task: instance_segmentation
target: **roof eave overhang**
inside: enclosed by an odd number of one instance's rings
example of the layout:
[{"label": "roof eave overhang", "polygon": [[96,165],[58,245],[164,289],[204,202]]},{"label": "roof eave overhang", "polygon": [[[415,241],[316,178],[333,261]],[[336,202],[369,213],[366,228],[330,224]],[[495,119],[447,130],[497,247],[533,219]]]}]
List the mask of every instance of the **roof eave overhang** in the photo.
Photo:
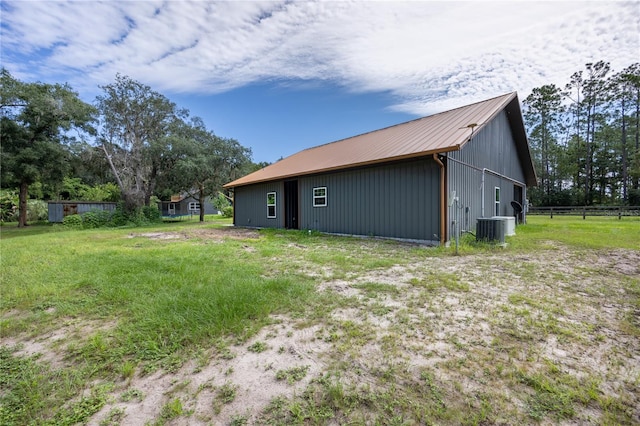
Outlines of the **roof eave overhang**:
[{"label": "roof eave overhang", "polygon": [[[474,138],[472,136],[479,133],[493,120],[515,100],[516,104],[518,103],[517,98],[517,93],[512,91],[509,95],[499,107],[495,109],[491,115],[481,123],[474,125],[477,127],[473,127],[471,136],[458,145],[458,149],[459,149]],[[468,127],[471,128],[472,124]]]},{"label": "roof eave overhang", "polygon": [[521,109],[516,95],[515,97],[509,101],[505,107],[516,144],[517,151],[522,165],[525,177],[526,186],[533,187],[537,186],[537,176],[533,162],[533,158],[529,145]]},{"label": "roof eave overhang", "polygon": [[[512,92],[499,109],[498,107],[491,116],[472,130],[474,134],[478,133],[502,111],[506,111],[508,116],[512,132],[515,140],[519,158],[523,167],[525,176],[525,184],[530,187],[537,186],[537,175],[533,164],[531,151],[529,146],[519,101],[516,92]],[[458,148],[459,149],[467,143],[471,141],[472,136],[464,141]]]},{"label": "roof eave overhang", "polygon": [[537,179],[528,142],[521,110],[516,92],[512,92],[509,96],[505,96],[503,102],[493,110],[489,117],[483,117],[483,122],[477,124],[473,123],[468,126],[472,131],[470,135],[452,140],[448,146],[443,146],[439,148],[420,152],[412,152],[405,155],[392,156],[365,161],[315,169],[294,171],[286,173],[260,177],[249,175],[235,180],[223,186],[225,188],[241,187],[260,183],[280,181],[298,177],[314,175],[398,161],[429,156],[436,154],[443,154],[447,152],[458,151],[473,139],[473,135],[478,133],[502,111],[506,111],[517,149],[519,159],[523,168],[526,186],[537,186]]},{"label": "roof eave overhang", "polygon": [[297,177],[307,176],[333,172],[381,164],[419,158],[432,156],[434,154],[441,154],[459,150],[463,144],[459,143],[453,146],[441,149],[424,151],[422,152],[379,159],[363,162],[347,164],[333,167],[311,170],[298,173],[293,173],[270,178],[252,180],[247,182],[236,183],[239,179],[224,185],[223,188],[228,189],[262,183],[278,181],[290,179]]}]

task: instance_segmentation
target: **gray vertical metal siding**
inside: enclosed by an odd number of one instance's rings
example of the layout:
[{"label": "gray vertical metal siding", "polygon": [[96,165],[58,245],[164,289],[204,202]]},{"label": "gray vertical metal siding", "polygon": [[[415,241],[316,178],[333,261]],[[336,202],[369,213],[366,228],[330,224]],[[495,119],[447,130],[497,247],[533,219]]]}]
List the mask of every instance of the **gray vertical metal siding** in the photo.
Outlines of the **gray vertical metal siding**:
[{"label": "gray vertical metal siding", "polygon": [[[199,198],[192,196],[193,197],[188,197],[180,201],[179,206],[180,210],[183,214],[187,214],[192,213],[188,208],[190,202],[194,202],[199,203]],[[211,197],[205,197],[204,206],[200,206],[202,208],[204,207],[204,214],[217,214],[218,210],[213,206],[212,202],[213,202]],[[199,214],[199,212],[192,212],[195,214]],[[175,207],[178,208],[178,203]]]},{"label": "gray vertical metal siding", "polygon": [[63,222],[64,217],[63,210],[63,205],[60,203],[48,203],[48,221],[52,223],[59,223]]},{"label": "gray vertical metal siding", "polygon": [[[309,229],[332,233],[437,241],[439,234],[439,167],[430,157],[429,158],[312,176],[298,178],[299,202],[299,225],[301,229]],[[283,181],[239,187],[235,189],[235,225],[280,228],[284,227],[284,201]],[[266,219],[266,196],[267,192],[277,192],[278,218]],[[313,191],[315,187],[327,187],[327,207],[313,207]]]},{"label": "gray vertical metal siding", "polygon": [[473,140],[465,145],[462,150],[449,154],[454,158],[479,167],[485,167],[499,173],[510,177],[523,183],[525,179],[521,164],[519,159],[506,112],[503,111],[479,132],[473,136]]},{"label": "gray vertical metal siding", "polygon": [[[301,177],[298,180],[299,202],[299,227],[303,229],[315,229],[323,232],[427,240],[438,240],[440,235],[439,182],[439,167],[431,157]],[[513,216],[510,202],[513,198],[514,181],[525,183],[525,174],[520,160],[507,113],[503,111],[487,124],[462,149],[447,154],[447,195],[455,190],[461,202],[456,206],[448,207],[447,240],[452,238],[453,222],[457,217],[462,230],[475,230],[476,219],[482,216],[483,192],[482,179],[484,174],[484,217],[495,215],[494,188],[501,187],[500,215]],[[236,187],[236,225],[284,228],[284,185],[282,181]],[[266,219],[266,192],[276,192],[278,199],[278,218]],[[313,191],[315,187],[327,187],[327,207],[313,207]],[[483,173],[484,167],[490,171]],[[495,173],[508,177],[499,177]],[[526,188],[522,189],[526,197]]]},{"label": "gray vertical metal siding", "polygon": [[[439,211],[438,207],[439,185],[439,168],[431,158],[300,178],[299,182],[300,198],[300,224],[301,228],[318,230],[323,232],[425,240],[438,240],[434,235],[439,235]],[[314,187],[327,187],[327,207],[313,207],[313,191]]]},{"label": "gray vertical metal siding", "polygon": [[[283,183],[279,181],[239,187],[235,188],[234,201],[234,224],[237,226],[242,226],[266,228],[280,228],[284,227],[284,212]],[[267,218],[267,193],[276,191],[276,218]]]},{"label": "gray vertical metal siding", "polygon": [[[462,229],[474,231],[477,217],[482,217],[482,173],[481,169],[485,168],[520,182],[525,182],[524,172],[516,148],[507,114],[503,111],[480,131],[459,151],[449,153],[448,157],[476,167],[474,168],[452,161],[447,162],[447,180],[449,194],[455,190],[463,208],[458,210],[459,218]],[[501,187],[500,215],[513,216],[513,210],[510,205],[513,195],[514,182],[487,172],[484,175],[484,201],[485,205],[484,216],[489,217],[494,215],[494,187]],[[454,205],[448,209],[449,229],[449,237],[453,236],[453,230],[452,223],[455,218],[456,210]]]},{"label": "gray vertical metal siding", "polygon": [[114,211],[116,207],[116,203],[108,203],[96,202],[94,203],[88,202],[84,203],[78,203],[78,214],[88,213],[87,212],[99,210],[110,211]]}]

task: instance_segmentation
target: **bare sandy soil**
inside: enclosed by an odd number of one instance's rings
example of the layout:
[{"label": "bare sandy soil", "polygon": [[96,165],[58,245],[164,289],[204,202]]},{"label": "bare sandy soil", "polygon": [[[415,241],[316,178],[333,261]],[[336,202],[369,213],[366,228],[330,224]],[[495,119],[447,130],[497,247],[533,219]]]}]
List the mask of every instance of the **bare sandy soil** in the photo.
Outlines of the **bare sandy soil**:
[{"label": "bare sandy soil", "polygon": [[[637,334],[628,330],[630,323],[640,324],[640,310],[628,302],[624,287],[640,277],[640,252],[628,250],[576,251],[550,243],[546,249],[532,254],[501,252],[455,257],[427,257],[415,262],[333,279],[330,270],[324,271],[325,278],[318,278],[317,290],[350,298],[350,302],[319,322],[274,315],[272,323],[246,343],[228,346],[227,352],[211,347],[173,373],[159,371],[145,376],[137,374],[129,381],[118,384],[109,403],[91,419],[90,424],[146,425],[160,418],[162,407],[178,397],[184,414],[167,423],[173,425],[261,424],[263,411],[275,397],[293,398],[303,392],[311,380],[337,368],[344,368],[343,380],[357,383],[376,383],[376,369],[391,362],[401,365],[411,374],[429,367],[439,384],[455,383],[456,396],[481,391],[498,397],[506,412],[526,410],[523,394],[507,377],[489,373],[499,363],[524,372],[546,371],[549,365],[577,378],[596,378],[601,393],[622,400],[633,413],[633,420],[640,423],[640,342]],[[21,344],[23,354],[41,353],[43,361],[64,365],[61,341],[115,324],[93,324],[71,319],[56,330],[33,339],[26,336],[2,342],[9,345]],[[252,230],[214,230],[190,230],[213,239],[259,237]],[[572,419],[558,422],[564,424],[598,423],[602,413],[589,407],[581,407]],[[367,336],[365,343],[344,340],[346,323],[359,327]],[[191,237],[188,233],[143,234],[149,238],[182,239]],[[302,373],[297,376],[286,375],[295,371]]]},{"label": "bare sandy soil", "polygon": [[225,239],[259,239],[259,234],[257,231],[245,228],[230,227],[224,228],[203,228],[193,227],[185,230],[174,232],[160,232],[130,233],[129,238],[144,237],[155,240],[182,240],[194,238],[201,238],[222,241]]}]

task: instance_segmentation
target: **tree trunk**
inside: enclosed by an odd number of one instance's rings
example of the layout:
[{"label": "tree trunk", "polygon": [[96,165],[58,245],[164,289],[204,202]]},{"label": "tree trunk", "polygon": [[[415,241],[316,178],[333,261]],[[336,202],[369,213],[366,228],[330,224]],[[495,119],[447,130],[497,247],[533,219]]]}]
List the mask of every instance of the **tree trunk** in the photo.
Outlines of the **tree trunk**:
[{"label": "tree trunk", "polygon": [[154,164],[151,171],[149,180],[145,190],[144,206],[150,206],[150,201],[156,186],[157,177],[158,173],[158,167]]},{"label": "tree trunk", "polygon": [[200,211],[199,220],[200,222],[204,222],[205,208],[205,200],[204,185],[200,185],[199,191],[199,195]]},{"label": "tree trunk", "polygon": [[105,158],[106,158],[114,176],[119,187],[121,191],[121,193],[123,197],[124,198],[126,190],[118,172],[112,160],[111,156],[107,150],[105,144],[104,146],[104,142],[101,146],[102,149],[105,154]]},{"label": "tree trunk", "polygon": [[[640,155],[640,90],[636,90],[636,95],[635,124],[635,156]],[[636,190],[640,188],[640,178],[634,179],[633,186]]]},{"label": "tree trunk", "polygon": [[138,191],[133,189],[128,191],[123,194],[124,206],[126,211],[131,213],[139,211],[144,204],[144,191]]},{"label": "tree trunk", "polygon": [[547,202],[548,203],[550,199],[550,193],[549,170],[548,139],[547,141],[548,135],[546,114],[543,112],[541,121],[542,121],[541,147],[542,149],[542,160],[544,169],[544,173],[542,179],[542,186],[546,196]]},{"label": "tree trunk", "polygon": [[628,166],[627,143],[627,136],[625,114],[625,106],[624,97],[622,98],[621,109],[622,127],[621,131],[622,135],[621,137],[622,149],[622,195],[623,201],[625,204],[628,200]]},{"label": "tree trunk", "polygon": [[20,182],[19,195],[19,214],[18,227],[21,228],[27,226],[27,204],[28,190],[29,184],[25,181]]}]

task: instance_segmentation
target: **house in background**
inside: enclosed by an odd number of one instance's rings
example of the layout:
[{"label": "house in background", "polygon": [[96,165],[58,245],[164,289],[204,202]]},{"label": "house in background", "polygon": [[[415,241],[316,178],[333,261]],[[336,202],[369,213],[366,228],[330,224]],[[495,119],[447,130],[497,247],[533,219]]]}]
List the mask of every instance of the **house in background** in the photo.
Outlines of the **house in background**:
[{"label": "house in background", "polygon": [[477,218],[518,215],[511,202],[524,205],[528,186],[536,186],[536,177],[517,94],[515,92],[473,104],[302,151],[225,185],[234,191],[234,222],[235,226],[318,230],[322,232],[418,240],[434,244],[446,242],[452,238],[452,224],[455,219],[463,230],[475,230]]},{"label": "house in background", "polygon": [[[171,218],[186,216],[199,215],[202,207],[197,197],[184,194],[182,195],[175,195],[171,197],[170,201],[160,201],[159,206],[162,217],[173,217]],[[218,214],[220,213],[213,205],[210,197],[205,197],[204,214]]]}]

